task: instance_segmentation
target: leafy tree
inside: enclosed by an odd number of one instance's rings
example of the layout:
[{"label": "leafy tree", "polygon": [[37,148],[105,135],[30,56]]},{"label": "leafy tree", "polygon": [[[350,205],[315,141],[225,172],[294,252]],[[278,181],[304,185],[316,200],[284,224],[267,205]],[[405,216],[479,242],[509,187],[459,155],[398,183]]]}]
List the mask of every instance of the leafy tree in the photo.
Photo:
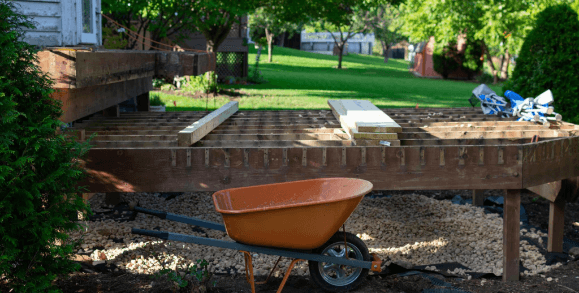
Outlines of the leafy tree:
[{"label": "leafy tree", "polygon": [[[459,1],[431,0],[407,0],[403,5],[403,9],[408,12],[403,15],[403,20],[405,24],[403,31],[414,41],[420,41],[435,35],[436,41],[447,44],[450,40],[456,40],[459,34],[466,36],[467,40],[480,40],[489,66],[493,72],[494,83],[498,82],[499,71],[502,71],[503,78],[507,78],[509,60],[512,55],[519,51],[524,38],[530,30],[537,13],[549,6],[556,4],[557,0],[516,1],[504,0],[481,0]],[[502,55],[502,61],[497,69],[492,62],[491,55]]]},{"label": "leafy tree", "polygon": [[369,25],[374,34],[376,39],[381,43],[383,56],[384,56],[384,63],[388,63],[388,52],[391,46],[399,42],[407,39],[401,32],[401,26],[404,24],[398,20],[401,14],[401,12],[398,7],[388,3],[382,4],[375,7],[371,7],[365,12],[361,18],[361,20]]},{"label": "leafy tree", "polygon": [[66,233],[79,228],[78,213],[87,214],[89,208],[78,194],[85,191],[76,185],[84,173],[78,160],[87,150],[88,145],[76,143],[72,138],[55,132],[62,123],[57,120],[62,114],[61,103],[50,98],[52,82],[47,75],[42,73],[37,65],[36,52],[34,47],[23,42],[24,33],[21,28],[34,29],[33,24],[23,16],[15,13],[13,1],[0,0],[0,79],[0,284],[5,283],[17,292],[45,292],[55,291],[51,284],[57,275],[66,274],[79,268],[70,258],[75,246]]},{"label": "leafy tree", "polygon": [[433,55],[433,68],[437,73],[441,74],[444,79],[448,78],[449,74],[456,70],[460,67],[461,60],[462,58],[456,47],[456,42],[452,40],[449,44],[443,47],[437,46]]},{"label": "leafy tree", "polygon": [[230,31],[233,24],[236,23],[240,24],[241,17],[253,11],[263,3],[257,0],[247,0],[243,1],[233,0],[197,0],[193,12],[197,14],[192,20],[193,23],[192,30],[201,32],[205,37],[207,41],[206,46],[206,50],[210,52],[217,52],[218,48],[226,38]]},{"label": "leafy tree", "polygon": [[271,4],[259,8],[250,16],[249,21],[250,30],[252,35],[252,40],[257,40],[258,45],[262,44],[259,40],[263,34],[268,47],[268,62],[272,62],[273,39],[280,34],[288,32],[293,35],[294,31],[298,30],[299,25],[292,22],[284,21],[278,14],[280,10],[276,10],[276,6]]},{"label": "leafy tree", "polygon": [[534,28],[527,36],[522,46],[512,78],[504,85],[503,90],[511,90],[520,94],[524,97],[534,97],[549,89],[553,92],[555,109],[562,114],[565,120],[575,123],[579,123],[579,105],[577,95],[579,91],[579,76],[576,71],[579,66],[579,23],[578,14],[570,7],[564,4],[549,7],[539,14]]},{"label": "leafy tree", "polygon": [[[193,27],[195,19],[200,18],[194,10],[196,1],[162,0],[102,0],[102,10],[104,14],[109,16],[122,25],[127,27],[139,34],[144,35],[146,31],[150,31],[152,40],[160,42],[163,38],[168,37],[178,41],[186,37],[186,33]],[[143,49],[135,38],[131,38],[126,34],[124,34],[128,49]]]},{"label": "leafy tree", "polygon": [[[332,37],[334,41],[334,45],[339,51],[338,69],[342,68],[343,51],[348,40],[353,36],[358,33],[364,34],[370,32],[370,26],[361,20],[366,10],[365,2],[356,0],[325,0],[317,2],[320,6],[315,10],[319,13],[314,15],[313,20],[317,17],[317,21],[311,23],[307,28],[308,31],[314,31],[318,32],[323,31],[328,32]],[[333,34],[338,31],[339,39]]]}]

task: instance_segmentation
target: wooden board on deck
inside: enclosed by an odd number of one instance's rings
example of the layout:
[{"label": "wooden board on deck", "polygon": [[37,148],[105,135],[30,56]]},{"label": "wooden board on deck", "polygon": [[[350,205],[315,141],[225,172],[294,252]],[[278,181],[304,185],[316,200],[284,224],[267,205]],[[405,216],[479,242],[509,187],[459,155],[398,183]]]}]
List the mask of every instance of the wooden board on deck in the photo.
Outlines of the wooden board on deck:
[{"label": "wooden board on deck", "polygon": [[239,110],[239,104],[236,100],[228,103],[220,108],[216,110],[182,130],[178,134],[178,146],[189,146],[202,139],[206,135],[218,126],[233,114]]},{"label": "wooden board on deck", "polygon": [[351,139],[378,140],[395,140],[398,138],[397,133],[401,132],[402,128],[391,118],[368,101],[350,100],[328,100],[328,103],[336,119],[340,122],[343,129],[347,132]]}]

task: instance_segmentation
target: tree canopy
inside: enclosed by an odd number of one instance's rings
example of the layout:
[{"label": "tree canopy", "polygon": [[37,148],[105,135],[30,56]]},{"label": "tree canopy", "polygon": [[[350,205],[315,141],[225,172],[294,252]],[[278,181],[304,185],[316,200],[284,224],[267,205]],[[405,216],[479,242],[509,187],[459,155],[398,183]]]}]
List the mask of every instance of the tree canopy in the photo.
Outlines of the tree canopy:
[{"label": "tree canopy", "polygon": [[404,33],[408,35],[412,41],[423,41],[434,35],[437,43],[445,44],[463,34],[467,39],[482,40],[489,66],[493,69],[496,82],[497,72],[490,60],[491,55],[503,55],[508,57],[519,52],[524,38],[532,28],[537,14],[547,7],[561,2],[556,0],[538,0],[534,1],[528,0],[517,1],[505,0],[478,0],[458,1],[436,0],[407,0],[402,6],[406,12],[403,16],[404,25]]}]

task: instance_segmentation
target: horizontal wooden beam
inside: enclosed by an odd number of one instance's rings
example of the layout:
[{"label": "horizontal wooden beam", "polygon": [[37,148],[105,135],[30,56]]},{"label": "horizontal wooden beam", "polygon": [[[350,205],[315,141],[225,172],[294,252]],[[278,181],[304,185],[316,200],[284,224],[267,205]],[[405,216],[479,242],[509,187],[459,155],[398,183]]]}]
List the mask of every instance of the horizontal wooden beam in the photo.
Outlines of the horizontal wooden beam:
[{"label": "horizontal wooden beam", "polygon": [[534,135],[538,135],[543,138],[549,137],[550,138],[566,136],[565,134],[555,130],[548,130],[538,131],[534,130],[526,131],[515,130],[497,131],[465,131],[443,132],[433,132],[429,130],[422,132],[405,132],[398,134],[400,139],[414,139],[429,138],[452,139],[490,139],[503,138],[508,139],[527,138],[531,139]]},{"label": "horizontal wooden beam", "polygon": [[[335,128],[291,128],[283,129],[285,128],[275,129],[242,129],[237,128],[233,129],[214,129],[209,135],[218,134],[231,134],[260,135],[264,135],[275,134],[279,135],[286,134],[331,134],[335,133]],[[125,130],[97,130],[93,129],[85,133],[89,136],[94,133],[101,135],[170,135],[175,133],[175,130],[181,130],[180,126],[173,129],[165,130],[155,130],[152,128],[147,129]]]},{"label": "horizontal wooden beam", "polygon": [[536,123],[525,121],[505,121],[491,120],[483,121],[479,120],[475,121],[467,120],[461,121],[433,121],[417,122],[415,121],[410,123],[402,121],[403,122],[398,122],[404,129],[408,127],[457,127],[469,127],[492,126],[524,126],[537,125]]},{"label": "horizontal wooden beam", "polygon": [[[317,118],[230,118],[222,125],[240,125],[263,124],[273,124],[277,123],[282,124],[303,124],[307,123],[322,124],[339,124],[335,119]],[[192,123],[203,118],[202,116],[198,118],[178,118],[156,119],[129,119],[125,118],[115,119],[106,119],[90,120],[86,121],[92,125],[116,125],[129,124],[136,125],[140,124],[163,123],[165,124],[170,123],[182,124],[180,123]]]},{"label": "horizontal wooden beam", "polygon": [[469,145],[473,146],[484,145],[518,145],[522,144],[529,143],[529,139],[525,138],[518,138],[514,139],[404,139],[400,140],[402,146],[424,146],[447,145],[449,146],[454,145]]},{"label": "horizontal wooden beam", "polygon": [[484,159],[480,162],[479,147],[341,147],[333,147],[245,148],[146,148],[140,149],[128,148],[108,149],[92,148],[84,162],[89,175],[81,185],[87,185],[90,192],[126,192],[213,191],[229,188],[325,177],[354,177],[371,181],[377,190],[466,189],[521,189],[522,167],[517,158],[519,146],[483,147]]},{"label": "horizontal wooden beam", "polygon": [[352,141],[348,140],[241,140],[237,141],[233,140],[202,140],[193,145],[195,147],[207,147],[230,148],[251,148],[296,147],[321,147],[352,146]]},{"label": "horizontal wooden beam", "polygon": [[201,139],[210,132],[222,123],[234,113],[238,111],[239,107],[239,103],[235,101],[234,102],[230,102],[199,120],[182,130],[178,134],[178,142],[179,146],[189,146],[195,143]]},{"label": "horizontal wooden beam", "polygon": [[575,127],[566,125],[555,128],[546,128],[538,124],[533,125],[515,126],[506,125],[498,126],[448,126],[426,127],[405,127],[403,132],[422,132],[426,131],[431,132],[445,132],[468,131],[500,131],[519,130],[523,131],[528,130],[542,131],[549,130],[575,130]]},{"label": "horizontal wooden beam", "polygon": [[579,140],[579,136],[555,139],[529,144],[523,145],[523,159],[524,163],[523,176],[523,184],[525,188],[539,185],[560,180],[564,178],[573,178],[579,176]]},{"label": "horizontal wooden beam", "polygon": [[61,89],[77,89],[115,83],[137,79],[148,78],[152,78],[155,71],[155,51],[107,51],[107,50],[92,52],[88,51],[74,50],[67,51],[63,50],[47,50],[38,52],[39,65],[43,72],[48,73],[51,78],[55,81],[54,88]]},{"label": "horizontal wooden beam", "polygon": [[264,140],[343,140],[341,137],[333,133],[308,133],[286,134],[214,134],[210,133],[203,138],[204,141],[210,140],[231,141],[240,141],[253,140],[257,141]]},{"label": "horizontal wooden beam", "polygon": [[116,149],[119,148],[157,148],[178,147],[178,140],[158,140],[150,141],[152,140],[146,141],[148,140],[140,141],[107,141],[95,140],[90,143],[93,147],[100,148]]},{"label": "horizontal wooden beam", "polygon": [[63,115],[59,119],[63,122],[68,123],[116,105],[131,98],[148,92],[152,87],[152,80],[150,76],[144,78],[136,79],[114,83],[113,84],[92,86],[80,88],[64,89],[58,89],[50,95],[51,97],[62,102]]},{"label": "horizontal wooden beam", "polygon": [[103,135],[97,134],[93,139],[93,141],[177,141],[177,134],[161,135]]},{"label": "horizontal wooden beam", "polygon": [[195,76],[203,74],[208,71],[215,71],[215,62],[208,62],[208,58],[214,58],[215,53],[201,52],[180,52],[174,51],[170,52],[162,51],[156,51],[155,57],[156,59],[155,76],[158,78],[162,78],[171,80],[176,76]]}]

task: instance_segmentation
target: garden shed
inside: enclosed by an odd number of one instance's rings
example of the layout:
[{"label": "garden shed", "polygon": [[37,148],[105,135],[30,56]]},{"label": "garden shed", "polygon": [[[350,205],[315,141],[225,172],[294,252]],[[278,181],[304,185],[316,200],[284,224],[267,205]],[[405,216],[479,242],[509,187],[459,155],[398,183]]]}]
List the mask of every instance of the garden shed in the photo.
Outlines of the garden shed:
[{"label": "garden shed", "polygon": [[36,29],[27,29],[24,40],[30,44],[45,47],[55,47],[85,45],[89,45],[98,46],[102,44],[101,7],[101,0],[47,0],[39,1],[17,0],[14,1],[22,14],[29,17],[36,25]]}]

